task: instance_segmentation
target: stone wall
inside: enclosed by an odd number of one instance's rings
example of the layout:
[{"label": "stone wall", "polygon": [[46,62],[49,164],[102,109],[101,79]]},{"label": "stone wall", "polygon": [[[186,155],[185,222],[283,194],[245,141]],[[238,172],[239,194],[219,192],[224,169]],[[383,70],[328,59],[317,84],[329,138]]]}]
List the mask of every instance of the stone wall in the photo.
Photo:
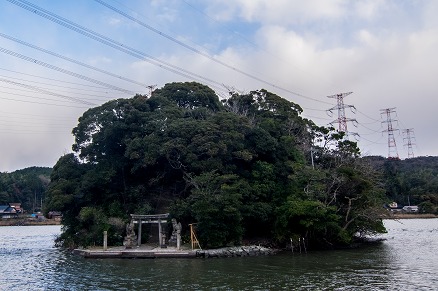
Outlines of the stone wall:
[{"label": "stone wall", "polygon": [[255,246],[254,245],[250,246],[229,247],[217,249],[201,250],[196,251],[196,256],[199,257],[208,258],[231,257],[259,256],[266,255],[271,255],[276,254],[277,250],[260,246]]}]

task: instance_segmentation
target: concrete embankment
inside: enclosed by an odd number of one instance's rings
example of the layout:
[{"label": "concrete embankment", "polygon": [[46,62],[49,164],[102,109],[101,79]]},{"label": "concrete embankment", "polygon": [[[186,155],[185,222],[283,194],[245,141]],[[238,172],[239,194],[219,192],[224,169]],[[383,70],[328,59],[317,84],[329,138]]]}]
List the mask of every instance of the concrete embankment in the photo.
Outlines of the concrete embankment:
[{"label": "concrete embankment", "polygon": [[219,249],[199,250],[185,250],[183,249],[179,250],[173,247],[163,248],[156,247],[152,248],[149,246],[142,245],[142,246],[129,249],[122,247],[115,247],[104,250],[100,248],[90,249],[77,249],[73,250],[73,254],[79,255],[85,258],[163,258],[215,258],[255,256],[273,255],[278,251],[260,246],[251,246],[229,247]]},{"label": "concrete embankment", "polygon": [[175,249],[173,250],[164,250],[157,248],[158,249],[147,250],[139,249],[135,249],[105,250],[85,250],[77,249],[73,250],[73,254],[79,255],[85,258],[122,258],[131,259],[148,258],[152,259],[157,258],[192,258],[196,257],[196,251],[180,251]]}]

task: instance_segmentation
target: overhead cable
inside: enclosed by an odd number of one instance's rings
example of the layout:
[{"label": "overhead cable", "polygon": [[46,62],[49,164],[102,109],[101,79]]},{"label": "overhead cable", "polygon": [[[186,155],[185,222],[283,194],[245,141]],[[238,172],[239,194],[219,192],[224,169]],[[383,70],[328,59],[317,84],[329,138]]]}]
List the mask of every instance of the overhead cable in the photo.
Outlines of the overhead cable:
[{"label": "overhead cable", "polygon": [[53,96],[58,97],[79,103],[92,106],[96,105],[96,104],[77,98],[71,97],[56,93],[46,90],[33,86],[21,83],[16,82],[2,78],[0,78],[0,82],[8,83],[17,86],[33,90],[40,93],[47,94]]},{"label": "overhead cable", "polygon": [[118,75],[112,73],[98,68],[70,58],[64,56],[50,51],[31,44],[16,38],[7,35],[0,32],[0,36],[4,38],[8,39],[26,46],[40,51],[62,59],[79,65],[87,68],[119,79],[125,81],[148,88],[145,84],[125,77]]},{"label": "overhead cable", "polygon": [[[18,74],[23,75],[29,76],[42,79],[58,82],[63,83],[70,84],[87,87],[91,88],[106,89],[110,89],[105,87],[100,86],[96,86],[88,84],[77,83],[68,81],[50,78],[40,76],[26,73],[16,71],[3,68],[0,67],[0,71],[1,70]],[[93,91],[96,92],[102,92],[100,91]],[[53,85],[51,86],[55,86],[57,85]],[[109,92],[105,92],[103,93],[107,93]],[[8,77],[11,78],[13,77]],[[31,82],[33,81],[28,81]],[[92,90],[87,90],[90,91]]]},{"label": "overhead cable", "polygon": [[0,97],[0,99],[5,100],[7,100],[17,102],[29,103],[43,105],[55,106],[62,107],[79,108],[88,108],[90,107],[78,106],[69,105],[57,104],[41,102],[31,101],[19,100],[11,98],[4,97]]},{"label": "overhead cable", "polygon": [[381,120],[373,118],[374,117],[371,117],[368,115],[364,113],[359,110],[357,110],[357,112],[370,119],[376,122],[381,122]]},{"label": "overhead cable", "polygon": [[108,88],[129,94],[133,95],[137,94],[135,92],[118,87],[98,80],[89,77],[76,73],[70,71],[38,60],[21,54],[4,48],[0,47],[0,52],[25,60],[44,67],[63,73],[74,77],[94,83],[100,85],[104,86]]},{"label": "overhead cable", "polygon": [[327,102],[314,98],[292,91],[286,88],[282,87],[258,77],[248,73],[234,66],[228,64],[210,55],[171,36],[162,32],[159,30],[149,25],[134,17],[133,17],[101,0],[94,0],[102,5],[123,16],[140,25],[181,46],[207,58],[227,68],[237,72],[245,76],[275,88],[294,95],[307,99],[322,103],[329,104],[331,105],[332,103]]},{"label": "overhead cable", "polygon": [[219,90],[223,90],[221,83],[184,69],[163,61],[130,47],[84,27],[57,15],[38,6],[23,0],[5,0],[11,3],[29,11],[35,14],[83,35],[120,51],[164,69],[189,79],[203,80]]}]

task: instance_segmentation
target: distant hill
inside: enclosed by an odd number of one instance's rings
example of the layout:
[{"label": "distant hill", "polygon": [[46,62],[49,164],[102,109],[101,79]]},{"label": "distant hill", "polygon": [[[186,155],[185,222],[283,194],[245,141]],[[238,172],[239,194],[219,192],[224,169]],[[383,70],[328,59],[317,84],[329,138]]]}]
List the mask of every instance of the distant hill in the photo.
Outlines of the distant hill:
[{"label": "distant hill", "polygon": [[49,167],[30,167],[9,173],[0,173],[0,204],[15,203],[21,203],[24,210],[30,212],[40,209],[45,197],[44,195],[50,181],[50,175],[53,169]]},{"label": "distant hill", "polygon": [[385,159],[384,157],[373,156],[363,158],[381,173],[388,201],[394,201],[402,205],[419,205],[422,212],[429,213],[437,213],[438,209],[438,157],[434,156],[420,157],[402,160]]}]

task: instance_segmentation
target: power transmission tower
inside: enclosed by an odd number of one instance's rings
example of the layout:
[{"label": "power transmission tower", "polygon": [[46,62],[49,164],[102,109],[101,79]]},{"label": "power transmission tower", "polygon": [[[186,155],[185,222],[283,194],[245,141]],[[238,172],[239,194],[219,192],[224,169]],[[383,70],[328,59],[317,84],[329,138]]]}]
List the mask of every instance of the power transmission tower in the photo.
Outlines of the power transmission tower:
[{"label": "power transmission tower", "polygon": [[398,131],[399,129],[393,127],[392,122],[398,121],[394,119],[392,119],[391,114],[396,112],[395,111],[395,107],[391,108],[381,109],[381,114],[386,114],[386,121],[382,121],[382,123],[387,123],[387,129],[382,131],[383,132],[387,132],[388,134],[388,159],[399,159],[396,143],[394,136],[394,131]]},{"label": "power transmission tower", "polygon": [[337,105],[327,110],[328,112],[333,113],[333,109],[338,111],[338,118],[329,124],[338,123],[339,127],[338,128],[339,132],[344,132],[348,138],[349,134],[357,135],[357,133],[348,132],[347,126],[347,122],[353,122],[354,126],[357,122],[358,121],[355,119],[347,118],[345,114],[345,108],[350,108],[353,113],[355,113],[356,108],[352,105],[350,105],[344,104],[343,98],[347,96],[353,93],[354,92],[349,92],[345,93],[341,93],[333,95],[327,96],[329,98],[335,98],[337,101]]},{"label": "power transmission tower", "polygon": [[402,130],[402,133],[407,136],[402,139],[408,141],[403,145],[407,146],[408,150],[408,158],[413,158],[414,156],[412,145],[415,145],[415,143],[411,142],[415,139],[414,134],[414,129],[413,128],[407,129]]},{"label": "power transmission tower", "polygon": [[152,97],[152,94],[153,90],[158,86],[156,85],[150,85],[146,87],[149,89],[149,97]]}]

